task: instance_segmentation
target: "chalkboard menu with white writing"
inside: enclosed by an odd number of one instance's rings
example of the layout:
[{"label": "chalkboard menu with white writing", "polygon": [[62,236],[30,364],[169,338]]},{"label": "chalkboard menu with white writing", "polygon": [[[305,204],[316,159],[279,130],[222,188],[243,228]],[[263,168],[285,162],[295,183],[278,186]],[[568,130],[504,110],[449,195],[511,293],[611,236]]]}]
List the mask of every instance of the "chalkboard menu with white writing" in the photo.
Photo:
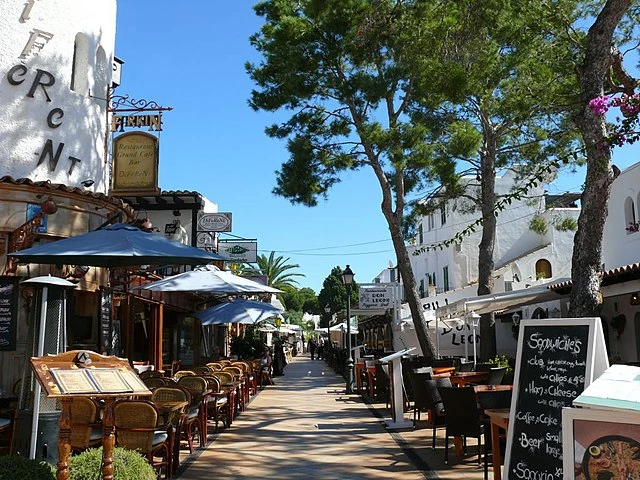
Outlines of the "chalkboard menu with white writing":
[{"label": "chalkboard menu with white writing", "polygon": [[100,333],[100,351],[104,354],[110,354],[111,346],[112,303],[112,296],[110,292],[104,289],[100,291],[100,313],[99,317]]},{"label": "chalkboard menu with white writing", "polygon": [[9,276],[0,276],[0,350],[16,350],[16,333],[17,323],[18,301],[18,278]]},{"label": "chalkboard menu with white writing", "polygon": [[516,377],[510,415],[507,452],[503,478],[510,479],[562,480],[563,476],[562,445],[562,408],[571,406],[572,402],[592,379],[594,326],[593,319],[551,319],[525,321],[521,322],[516,367]]}]

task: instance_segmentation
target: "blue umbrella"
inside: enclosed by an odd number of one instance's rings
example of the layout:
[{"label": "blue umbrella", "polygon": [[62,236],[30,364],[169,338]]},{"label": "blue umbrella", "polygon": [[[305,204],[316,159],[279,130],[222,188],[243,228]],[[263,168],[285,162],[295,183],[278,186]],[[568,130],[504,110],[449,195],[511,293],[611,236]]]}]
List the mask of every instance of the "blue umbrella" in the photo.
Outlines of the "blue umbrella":
[{"label": "blue umbrella", "polygon": [[201,320],[202,325],[210,325],[234,323],[253,324],[281,314],[284,310],[274,306],[269,303],[242,299],[235,299],[209,308],[205,310],[197,312],[194,315]]},{"label": "blue umbrella", "polygon": [[197,265],[229,259],[218,255],[168,239],[163,236],[145,232],[134,226],[126,224],[114,224],[103,227],[91,232],[8,254],[20,263],[63,264],[103,267],[114,267],[140,265]]}]

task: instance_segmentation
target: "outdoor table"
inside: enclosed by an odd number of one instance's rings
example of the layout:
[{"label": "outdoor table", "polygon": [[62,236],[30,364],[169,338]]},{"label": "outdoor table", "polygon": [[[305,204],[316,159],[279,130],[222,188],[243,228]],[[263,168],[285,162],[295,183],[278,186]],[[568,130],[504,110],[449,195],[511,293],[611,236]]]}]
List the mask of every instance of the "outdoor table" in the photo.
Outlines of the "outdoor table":
[{"label": "outdoor table", "polygon": [[499,433],[500,429],[508,430],[510,409],[487,409],[483,412],[490,417],[491,421],[492,454],[493,470],[493,476],[494,480],[501,480],[501,457]]},{"label": "outdoor table", "polygon": [[179,412],[185,409],[188,405],[188,401],[153,401],[154,405],[158,408],[163,418],[163,422],[165,425],[169,423],[171,418],[172,414]]},{"label": "outdoor table", "polygon": [[476,385],[474,386],[474,390],[477,394],[477,392],[500,391],[504,391],[513,390],[513,385]]},{"label": "outdoor table", "polygon": [[456,371],[454,366],[449,366],[447,367],[432,367],[433,373],[434,374],[452,374]]},{"label": "outdoor table", "polygon": [[470,383],[478,383],[487,380],[489,373],[488,371],[472,371],[470,372],[460,372],[450,375],[452,385],[462,387],[467,385]]}]

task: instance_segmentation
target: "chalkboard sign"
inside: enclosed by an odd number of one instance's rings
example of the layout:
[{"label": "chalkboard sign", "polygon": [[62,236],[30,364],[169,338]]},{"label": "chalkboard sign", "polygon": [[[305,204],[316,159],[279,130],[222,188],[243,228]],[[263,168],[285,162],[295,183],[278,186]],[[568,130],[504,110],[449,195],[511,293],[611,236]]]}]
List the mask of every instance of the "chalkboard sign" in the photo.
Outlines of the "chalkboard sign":
[{"label": "chalkboard sign", "polygon": [[16,344],[17,312],[18,310],[18,278],[9,276],[0,276],[0,350],[16,350]]},{"label": "chalkboard sign", "polygon": [[596,334],[602,335],[598,319],[576,319],[524,320],[520,325],[514,387],[509,423],[507,448],[503,479],[516,479],[562,480],[563,476],[562,443],[562,408],[571,406],[572,402],[594,378],[594,355],[597,349],[604,348],[604,343],[596,340]]},{"label": "chalkboard sign", "polygon": [[101,288],[100,293],[100,313],[99,318],[100,332],[100,351],[104,354],[111,354],[111,339],[112,311],[112,297],[111,292]]}]

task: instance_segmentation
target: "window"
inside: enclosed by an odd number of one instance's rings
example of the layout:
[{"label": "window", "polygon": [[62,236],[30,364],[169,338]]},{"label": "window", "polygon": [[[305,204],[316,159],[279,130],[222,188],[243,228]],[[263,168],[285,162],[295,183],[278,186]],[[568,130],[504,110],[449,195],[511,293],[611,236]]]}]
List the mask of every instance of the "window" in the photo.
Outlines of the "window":
[{"label": "window", "polygon": [[436,281],[436,274],[434,271],[431,277],[431,283],[432,281],[431,285],[433,286],[436,286],[437,282]]},{"label": "window", "polygon": [[428,230],[431,231],[434,227],[434,216],[433,214],[429,214],[428,217]]},{"label": "window", "polygon": [[71,82],[70,89],[82,95],[88,93],[88,60],[89,56],[88,45],[88,40],[85,34],[78,33],[75,38],[72,67]]},{"label": "window", "polygon": [[441,206],[441,224],[444,226],[446,223],[447,218],[446,215],[446,206],[447,205],[443,204]]},{"label": "window", "polygon": [[549,261],[545,259],[541,259],[536,262],[535,268],[536,270],[536,279],[543,279],[552,277],[552,269],[551,265]]},{"label": "window", "polygon": [[444,291],[448,291],[450,289],[449,286],[449,277],[448,266],[444,266],[446,267],[443,267],[443,283]]},{"label": "window", "polygon": [[423,226],[422,222],[421,222],[418,227],[418,233],[419,241],[419,245],[422,245],[423,243]]},{"label": "window", "polygon": [[425,284],[424,279],[421,279],[419,288],[420,298],[426,297],[425,296]]},{"label": "window", "polygon": [[107,96],[107,80],[108,74],[106,54],[103,48],[99,47],[96,53],[96,64],[93,90],[93,95],[100,101]]},{"label": "window", "polygon": [[634,233],[638,231],[637,220],[635,209],[634,200],[630,197],[626,197],[624,203],[624,210],[625,224],[624,226],[627,234]]}]

